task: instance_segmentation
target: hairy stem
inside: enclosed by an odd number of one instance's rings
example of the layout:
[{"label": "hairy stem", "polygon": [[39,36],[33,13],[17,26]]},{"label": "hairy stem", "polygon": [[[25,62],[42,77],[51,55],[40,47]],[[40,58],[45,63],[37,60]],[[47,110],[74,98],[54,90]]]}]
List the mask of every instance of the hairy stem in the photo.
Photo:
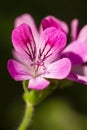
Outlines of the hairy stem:
[{"label": "hairy stem", "polygon": [[32,115],[33,111],[33,105],[28,102],[26,102],[26,108],[24,117],[20,125],[17,130],[27,130],[27,128],[31,120]]}]

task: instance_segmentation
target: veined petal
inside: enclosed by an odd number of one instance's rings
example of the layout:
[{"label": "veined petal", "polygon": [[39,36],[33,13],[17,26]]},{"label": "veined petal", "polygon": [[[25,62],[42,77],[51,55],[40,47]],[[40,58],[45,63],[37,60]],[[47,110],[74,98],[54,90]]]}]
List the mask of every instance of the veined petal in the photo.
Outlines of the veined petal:
[{"label": "veined petal", "polygon": [[58,58],[58,54],[63,50],[66,44],[66,37],[65,33],[60,30],[57,29],[53,27],[48,27],[50,28],[45,29],[41,35],[40,39],[39,48],[39,58],[44,60],[48,60],[46,62],[48,61],[49,63],[53,61]]},{"label": "veined petal", "polygon": [[61,29],[63,31],[67,34],[68,32],[68,28],[67,24],[63,21],[60,20],[53,16],[48,16],[44,18],[41,23],[40,29],[43,30],[44,30],[49,27],[56,27],[57,29]]},{"label": "veined petal", "polygon": [[59,60],[55,62],[54,62],[47,67],[47,73],[43,75],[45,76],[43,77],[49,78],[58,79],[62,79],[68,76],[70,72],[71,68],[71,61],[67,58],[63,58]]},{"label": "veined petal", "polygon": [[22,64],[28,66],[26,65],[31,66],[32,63],[29,57],[26,53],[22,51],[22,54],[20,51],[20,53],[15,50],[13,50],[12,53],[15,60]]},{"label": "veined petal", "polygon": [[32,78],[29,72],[29,71],[26,66],[23,65],[14,60],[10,59],[8,62],[8,66],[7,64],[8,70],[13,79],[18,80],[16,81],[28,80]]},{"label": "veined petal", "polygon": [[28,14],[26,13],[21,15],[15,19],[14,26],[16,27],[23,23],[25,23],[29,25],[32,30],[32,32],[34,36],[35,39],[39,37],[38,31],[33,18],[30,14]]},{"label": "veined petal", "polygon": [[78,39],[77,40],[81,42],[87,42],[87,25],[85,25],[81,30],[78,36]]},{"label": "veined petal", "polygon": [[28,88],[38,90],[42,90],[47,87],[49,87],[47,86],[51,83],[43,78],[39,77],[36,78],[34,78],[29,81],[29,83]]},{"label": "veined petal", "polygon": [[78,23],[79,23],[78,19],[73,19],[71,23],[71,40],[73,41],[77,39],[78,35]]},{"label": "veined petal", "polygon": [[84,62],[87,62],[87,43],[83,43],[79,41],[77,41],[70,43],[63,51],[63,56],[69,58],[72,62],[72,64],[80,64]]},{"label": "veined petal", "polygon": [[21,25],[15,28],[12,33],[12,39],[13,45],[16,51],[20,53],[21,52],[25,52],[31,60],[35,59],[36,51],[36,45],[30,28],[27,24],[21,24]]}]

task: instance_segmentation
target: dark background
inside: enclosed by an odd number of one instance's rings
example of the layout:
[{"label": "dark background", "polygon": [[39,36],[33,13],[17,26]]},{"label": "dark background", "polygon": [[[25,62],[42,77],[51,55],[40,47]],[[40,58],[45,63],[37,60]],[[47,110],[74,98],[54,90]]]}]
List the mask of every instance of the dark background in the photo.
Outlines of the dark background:
[{"label": "dark background", "polygon": [[[12,48],[11,37],[11,32],[13,28],[14,24],[14,19],[18,16],[24,13],[30,13],[34,18],[37,25],[38,27],[42,18],[48,15],[53,15],[65,21],[70,25],[70,21],[74,18],[78,18],[80,22],[80,28],[87,23],[87,4],[86,0],[81,0],[83,1],[77,0],[42,0],[44,1],[39,0],[35,1],[36,0],[20,0],[18,1],[14,0],[14,1],[10,0],[6,1],[7,0],[4,0],[0,2],[0,55],[0,87],[0,130],[16,130],[16,129],[20,122],[22,118],[24,110],[24,105],[25,105],[22,99],[23,90],[22,88],[22,84],[13,80],[8,73],[7,68],[7,63],[8,59],[12,57],[11,52]],[[87,86],[78,83],[74,83],[72,86],[64,88],[60,88],[55,92],[43,101],[43,103],[39,104],[36,108],[32,119],[30,129],[33,130],[37,130],[35,129],[42,130],[87,130]]]}]

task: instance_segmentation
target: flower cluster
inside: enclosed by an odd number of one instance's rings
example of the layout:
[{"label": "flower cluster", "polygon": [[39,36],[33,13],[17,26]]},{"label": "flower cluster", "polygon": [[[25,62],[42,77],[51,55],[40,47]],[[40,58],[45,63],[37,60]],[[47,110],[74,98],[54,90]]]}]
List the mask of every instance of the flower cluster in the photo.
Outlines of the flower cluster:
[{"label": "flower cluster", "polygon": [[12,32],[12,41],[14,49],[13,52],[14,59],[10,59],[8,62],[8,70],[10,74],[15,80],[20,81],[29,80],[28,87],[28,88],[32,89],[41,90],[45,88],[50,84],[49,79],[49,78],[54,79],[58,79],[58,80],[66,78],[70,80],[72,80],[86,84],[87,84],[87,48],[87,38],[86,33],[87,29],[87,25],[83,27],[79,34],[78,31],[78,21],[79,20],[75,19],[71,22],[71,43],[66,47],[67,40],[67,36],[69,31],[68,26],[65,22],[58,19],[53,16],[48,16],[44,18],[41,22],[39,30],[37,30],[37,28],[31,15],[27,14],[17,17],[15,21],[15,26]]}]

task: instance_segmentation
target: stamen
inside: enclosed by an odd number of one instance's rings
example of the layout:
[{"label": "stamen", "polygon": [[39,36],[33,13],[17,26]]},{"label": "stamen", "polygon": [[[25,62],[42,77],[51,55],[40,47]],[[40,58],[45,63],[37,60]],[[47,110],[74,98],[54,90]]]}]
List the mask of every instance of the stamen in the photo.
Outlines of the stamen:
[{"label": "stamen", "polygon": [[32,76],[35,77],[39,76],[45,73],[46,68],[44,64],[44,62],[40,62],[38,61],[35,63],[31,64],[32,68]]}]

